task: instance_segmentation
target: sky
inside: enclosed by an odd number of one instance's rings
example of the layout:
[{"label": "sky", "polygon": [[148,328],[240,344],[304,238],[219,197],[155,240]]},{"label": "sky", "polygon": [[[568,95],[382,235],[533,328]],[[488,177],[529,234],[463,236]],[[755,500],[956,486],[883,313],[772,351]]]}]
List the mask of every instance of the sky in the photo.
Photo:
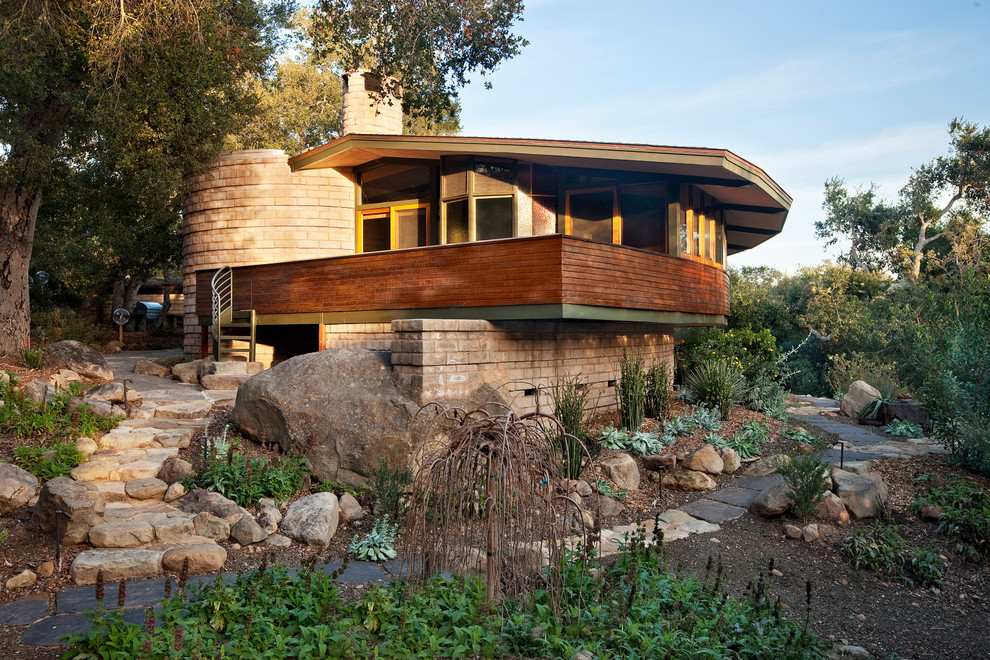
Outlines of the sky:
[{"label": "sky", "polygon": [[913,168],[949,151],[948,123],[957,116],[980,125],[990,124],[990,1],[814,1],[766,2],[752,1],[527,0],[524,21],[516,27],[531,44],[488,77],[494,88],[485,90],[478,75],[461,93],[463,135],[624,142],[728,149],[765,170],[794,199],[783,233],[760,246],[729,258],[729,266],[769,266],[790,272],[839,255],[814,236],[814,221],[821,218],[824,181],[837,176],[853,188],[878,184],[882,196],[893,200]]}]

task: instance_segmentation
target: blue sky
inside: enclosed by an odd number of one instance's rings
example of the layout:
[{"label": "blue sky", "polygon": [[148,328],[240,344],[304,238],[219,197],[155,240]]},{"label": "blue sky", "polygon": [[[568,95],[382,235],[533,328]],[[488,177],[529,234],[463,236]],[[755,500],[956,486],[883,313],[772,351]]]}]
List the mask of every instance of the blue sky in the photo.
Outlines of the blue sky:
[{"label": "blue sky", "polygon": [[833,256],[814,237],[813,222],[822,216],[823,181],[837,175],[854,187],[876,182],[885,196],[894,198],[912,168],[948,151],[947,124],[954,117],[990,125],[990,0],[922,2],[789,2],[528,0],[519,32],[532,43],[489,77],[495,88],[485,91],[479,78],[461,93],[463,135],[570,139],[727,148],[764,169],[795,199],[783,233],[760,247],[730,258],[730,266],[767,265],[792,271]]}]

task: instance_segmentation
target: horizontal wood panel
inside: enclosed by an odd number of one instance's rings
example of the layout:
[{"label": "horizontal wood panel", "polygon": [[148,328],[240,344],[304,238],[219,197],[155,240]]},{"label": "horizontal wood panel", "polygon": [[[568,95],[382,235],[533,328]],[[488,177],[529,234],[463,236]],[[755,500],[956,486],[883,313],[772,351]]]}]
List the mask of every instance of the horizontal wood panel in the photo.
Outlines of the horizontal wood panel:
[{"label": "horizontal wood panel", "polygon": [[[240,309],[253,308],[260,314],[369,311],[373,310],[553,304],[565,303],[627,309],[726,315],[728,311],[728,278],[722,270],[690,260],[620,246],[601,244],[566,236],[546,236],[424,248],[234,268],[234,306]],[[197,271],[196,309],[199,316],[210,315],[209,283],[214,271]]]}]

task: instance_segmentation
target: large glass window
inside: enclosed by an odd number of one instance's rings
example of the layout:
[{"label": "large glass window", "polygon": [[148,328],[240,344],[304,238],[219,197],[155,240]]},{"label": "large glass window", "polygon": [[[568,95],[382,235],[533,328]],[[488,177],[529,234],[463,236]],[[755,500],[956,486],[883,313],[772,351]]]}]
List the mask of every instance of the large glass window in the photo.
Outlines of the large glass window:
[{"label": "large glass window", "polygon": [[662,184],[649,184],[637,186],[627,186],[619,189],[619,204],[621,220],[621,241],[623,245],[661,252],[666,252],[667,233],[666,214],[667,210],[666,187]]},{"label": "large glass window", "polygon": [[723,213],[719,204],[713,197],[693,185],[681,185],[679,226],[680,234],[680,252],[682,256],[712,264],[725,265],[725,241]]},{"label": "large glass window", "polygon": [[431,196],[431,167],[422,165],[396,164],[387,164],[361,173],[361,204],[378,204],[401,201],[423,199]]},{"label": "large glass window", "polygon": [[359,171],[359,204],[357,210],[357,252],[368,252],[417,247],[433,244],[438,241],[436,225],[431,220],[431,210],[436,199],[437,173],[435,164],[419,161],[390,161]]},{"label": "large glass window", "polygon": [[360,211],[359,252],[370,252],[423,246],[429,244],[430,225],[429,220],[429,206],[425,204],[395,206],[378,209],[368,209]]},{"label": "large glass window", "polygon": [[515,161],[504,159],[482,159],[463,157],[445,157],[442,166],[443,175],[442,180],[443,237],[445,243],[452,243],[513,237],[515,231],[515,197],[517,178],[517,165]]},{"label": "large glass window", "polygon": [[619,242],[619,218],[616,206],[616,188],[611,188],[567,192],[567,234],[604,243]]}]

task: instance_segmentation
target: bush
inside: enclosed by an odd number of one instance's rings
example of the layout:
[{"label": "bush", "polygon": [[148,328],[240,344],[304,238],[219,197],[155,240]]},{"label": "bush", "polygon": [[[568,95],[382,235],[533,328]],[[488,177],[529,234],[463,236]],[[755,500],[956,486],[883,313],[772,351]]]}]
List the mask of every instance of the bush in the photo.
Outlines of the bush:
[{"label": "bush", "polygon": [[683,383],[686,394],[690,400],[703,403],[720,411],[721,420],[728,420],[730,408],[741,401],[747,390],[746,380],[742,373],[726,359],[714,359],[699,363],[686,376]]},{"label": "bush", "polygon": [[670,416],[671,397],[671,379],[666,363],[659,361],[654,361],[646,373],[644,412],[646,417],[656,420],[665,420]]},{"label": "bush", "polygon": [[239,440],[228,442],[226,428],[221,436],[208,441],[204,445],[205,457],[196,476],[183,482],[188,487],[199,487],[216,492],[244,507],[254,506],[259,499],[267,497],[279,500],[288,499],[302,488],[304,476],[307,472],[306,460],[300,457],[282,455],[272,452],[261,456],[249,457],[236,449]]},{"label": "bush", "polygon": [[675,441],[673,437],[667,434],[661,436],[657,431],[645,432],[639,431],[631,433],[622,430],[618,430],[610,425],[602,430],[599,440],[600,446],[608,449],[626,451],[640,456],[660,453],[664,446],[672,445]]},{"label": "bush", "polygon": [[781,420],[787,418],[788,392],[782,384],[762,375],[751,382],[743,400],[745,407],[775,419]]},{"label": "bush", "polygon": [[858,352],[853,352],[846,354],[837,354],[830,357],[831,366],[827,371],[826,380],[835,398],[839,399],[848,389],[852,383],[858,380],[863,380],[878,389],[884,399],[892,398],[901,387],[897,374],[897,368],[894,364],[882,361],[878,357]]},{"label": "bush", "polygon": [[625,430],[636,431],[641,427],[645,414],[646,392],[646,377],[641,360],[636,355],[631,356],[624,348],[622,359],[619,366],[619,376],[616,388],[616,392],[620,418],[620,423]]},{"label": "bush", "polygon": [[864,568],[878,573],[883,576],[922,588],[942,587],[942,562],[936,548],[930,545],[926,548],[910,549],[902,537],[897,526],[875,521],[874,526],[863,529],[846,539],[841,546],[842,551],[851,557],[855,569]]},{"label": "bush", "polygon": [[584,466],[585,449],[583,442],[587,436],[586,417],[587,399],[588,395],[586,387],[581,384],[578,377],[558,381],[553,387],[552,394],[554,415],[563,429],[555,432],[557,443],[560,449],[563,472],[566,477],[572,479],[578,479]]},{"label": "bush", "polygon": [[385,515],[390,516],[392,520],[401,521],[404,514],[404,505],[402,499],[405,492],[405,488],[411,481],[412,475],[409,470],[398,468],[393,469],[384,458],[379,458],[378,465],[372,475],[371,490],[375,498],[375,515]]},{"label": "bush", "polygon": [[941,507],[943,512],[936,530],[945,535],[955,543],[957,551],[972,560],[990,557],[990,495],[982,488],[961,477],[953,476],[947,484],[935,485],[912,503],[912,510],[918,512],[925,506]]},{"label": "bush", "polygon": [[923,437],[922,429],[920,425],[903,420],[895,420],[883,428],[884,432],[896,437],[919,438]]},{"label": "bush", "polygon": [[86,456],[76,448],[74,443],[57,441],[49,446],[37,444],[16,446],[14,450],[14,461],[18,466],[32,474],[40,480],[44,481],[59,477],[67,477],[74,468],[86,461]]},{"label": "bush", "polygon": [[745,424],[734,434],[729,442],[725,446],[731,448],[742,458],[751,458],[761,454],[760,446],[769,440],[770,428],[762,422],[752,421]]},{"label": "bush", "polygon": [[79,318],[73,310],[59,308],[48,308],[31,313],[31,329],[32,335],[40,345],[45,345],[64,340],[74,340],[84,344],[89,344],[95,341],[99,333],[99,328],[93,323],[84,318]]},{"label": "bush", "polygon": [[714,360],[724,360],[739,370],[748,382],[753,382],[764,376],[774,377],[779,353],[774,336],[766,328],[758,331],[743,328],[727,330],[706,329],[690,334],[678,348],[682,364],[686,372],[700,364]]},{"label": "bush", "polygon": [[821,460],[821,456],[815,453],[799,454],[793,452],[788,454],[789,461],[780,461],[777,466],[778,471],[783,477],[790,489],[793,502],[793,512],[806,523],[815,516],[818,505],[823,499],[825,492],[824,481],[828,473],[828,466]]},{"label": "bush", "polygon": [[45,361],[44,351],[41,349],[33,349],[29,347],[24,348],[23,355],[25,366],[30,369],[40,369],[44,367]]},{"label": "bush", "polygon": [[[52,448],[58,441],[69,443],[80,437],[97,437],[115,427],[125,417],[121,416],[105,418],[95,414],[87,408],[83,407],[70,414],[67,410],[70,393],[60,392],[44,403],[32,401],[13,388],[10,383],[0,383],[0,399],[6,403],[0,407],[0,425],[19,438],[30,438],[36,436],[46,436],[46,442],[52,443]],[[73,392],[78,393],[78,388],[74,388]]]}]

